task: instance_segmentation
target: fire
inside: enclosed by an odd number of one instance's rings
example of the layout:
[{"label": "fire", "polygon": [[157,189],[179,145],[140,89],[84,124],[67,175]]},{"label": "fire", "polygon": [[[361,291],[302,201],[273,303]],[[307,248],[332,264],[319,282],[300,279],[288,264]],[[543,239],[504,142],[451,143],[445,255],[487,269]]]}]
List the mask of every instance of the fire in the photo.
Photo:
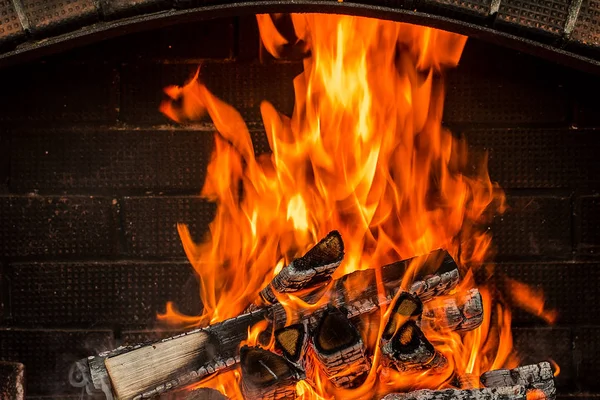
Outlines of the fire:
[{"label": "fire", "polygon": [[[331,230],[341,231],[347,254],[335,277],[429,252],[440,247],[448,250],[470,278],[464,280],[459,291],[474,287],[473,271],[485,265],[491,255],[491,237],[484,227],[492,215],[504,210],[504,193],[490,180],[485,163],[468,170],[467,143],[442,126],[444,94],[443,70],[457,65],[467,37],[431,28],[350,16],[307,14],[291,15],[296,38],[286,38],[277,30],[279,16],[257,15],[263,46],[277,58],[289,46],[305,46],[304,71],[294,79],[296,102],[292,116],[281,115],[268,101],[261,104],[262,117],[272,154],[255,156],[248,128],[237,111],[208,91],[198,73],[184,87],[169,87],[161,111],[176,122],[190,122],[208,114],[216,126],[215,147],[201,195],[217,204],[216,216],[210,225],[210,235],[201,243],[194,243],[186,226],[178,226],[185,252],[200,280],[204,314],[198,317],[181,316],[170,303],[161,319],[184,326],[203,326],[242,314],[281,267],[303,253]],[[365,382],[358,389],[336,390],[315,368],[309,382],[300,381],[296,393],[303,399],[357,398],[399,390],[449,386],[453,376],[478,375],[488,369],[514,366],[509,310],[501,304],[492,305],[493,287],[481,287],[487,317],[481,327],[462,335],[455,332],[425,332],[430,341],[449,361],[445,371],[402,373],[379,366],[379,341],[386,319],[371,315],[370,332],[360,332],[373,355],[372,368]],[[235,370],[200,383],[221,390],[233,399],[242,398],[235,383],[239,378]],[[287,309],[316,307],[294,296],[281,294],[279,300]],[[261,326],[249,333],[249,342],[256,343]],[[520,303],[526,303],[526,290],[518,290]],[[538,301],[534,311],[544,316]]]}]

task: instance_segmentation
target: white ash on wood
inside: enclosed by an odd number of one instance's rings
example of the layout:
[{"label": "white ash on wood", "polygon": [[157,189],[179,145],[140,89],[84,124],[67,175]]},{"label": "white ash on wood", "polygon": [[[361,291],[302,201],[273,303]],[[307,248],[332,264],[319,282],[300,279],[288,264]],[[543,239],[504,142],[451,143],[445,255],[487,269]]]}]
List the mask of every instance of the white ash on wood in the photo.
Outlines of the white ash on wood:
[{"label": "white ash on wood", "polygon": [[421,322],[421,327],[425,330],[429,329],[442,330],[465,331],[472,330],[480,326],[483,321],[483,301],[480,293],[478,289],[474,288],[464,293],[457,294],[453,296],[447,296],[428,302],[424,306]]},{"label": "white ash on wood", "polygon": [[[481,375],[480,380],[483,385],[487,387],[495,387],[511,385],[519,385],[523,386],[531,391],[537,390],[542,392],[544,397],[550,400],[556,399],[556,391],[554,383],[554,376],[550,362],[541,362],[541,363],[517,367],[511,370],[505,369],[489,371]],[[535,392],[531,392],[530,398],[537,398]]]},{"label": "white ash on wood", "polygon": [[431,390],[426,389],[414,391],[409,393],[395,393],[386,395],[382,400],[527,400],[527,394],[526,389],[522,386],[518,386],[492,388],[470,389],[453,389]]}]

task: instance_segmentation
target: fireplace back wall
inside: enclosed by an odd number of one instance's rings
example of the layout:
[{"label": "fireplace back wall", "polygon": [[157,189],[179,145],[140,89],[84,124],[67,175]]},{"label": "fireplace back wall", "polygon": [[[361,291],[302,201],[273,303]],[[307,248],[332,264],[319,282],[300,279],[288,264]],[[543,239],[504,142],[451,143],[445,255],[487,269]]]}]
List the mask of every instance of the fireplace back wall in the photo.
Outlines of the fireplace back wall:
[{"label": "fireplace back wall", "polygon": [[[197,283],[184,256],[176,230],[176,222],[187,223],[198,240],[205,234],[215,207],[198,197],[213,144],[211,125],[193,129],[172,125],[158,111],[163,86],[186,81],[202,61],[202,78],[217,95],[236,106],[250,124],[257,153],[269,151],[260,123],[259,102],[265,98],[289,115],[293,107],[292,78],[302,70],[299,62],[258,61],[259,43],[254,18],[242,17],[185,25],[115,39],[33,63],[3,70],[0,76],[0,325],[0,360],[19,361],[26,365],[27,395],[32,398],[79,398],[80,394],[68,386],[67,373],[71,362],[105,349],[156,337],[156,312],[163,311],[166,300],[174,300],[184,312],[197,313],[200,309]],[[498,268],[515,278],[544,289],[550,305],[561,313],[556,325],[548,328],[542,321],[517,311],[514,317],[515,347],[524,355],[524,363],[553,358],[562,368],[556,383],[563,398],[570,393],[599,393],[600,359],[600,194],[600,170],[596,156],[600,147],[600,100],[600,79],[486,43],[469,40],[459,67],[448,75],[444,123],[457,134],[465,134],[472,148],[489,150],[490,176],[508,191],[509,211],[491,224],[497,251]],[[600,394],[579,394],[577,398],[600,398]]]}]

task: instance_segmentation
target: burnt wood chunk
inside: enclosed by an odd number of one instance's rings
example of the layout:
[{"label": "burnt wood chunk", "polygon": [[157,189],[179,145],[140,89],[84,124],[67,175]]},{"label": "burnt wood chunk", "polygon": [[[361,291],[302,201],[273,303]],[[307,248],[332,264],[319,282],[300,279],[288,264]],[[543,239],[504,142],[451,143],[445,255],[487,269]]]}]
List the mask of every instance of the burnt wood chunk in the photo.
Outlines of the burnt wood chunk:
[{"label": "burnt wood chunk", "polygon": [[528,389],[530,393],[530,398],[544,398],[552,400],[556,398],[556,389],[554,383],[553,371],[549,362],[541,362],[541,363],[517,367],[511,370],[507,369],[489,371],[481,375],[480,380],[483,385],[487,387],[497,387],[511,385],[521,385]]},{"label": "burnt wood chunk", "polygon": [[25,397],[25,368],[23,364],[15,362],[8,362],[0,361],[0,399],[23,400]]},{"label": "burnt wood chunk", "polygon": [[391,340],[394,335],[404,324],[410,320],[416,321],[423,311],[423,305],[419,298],[413,294],[406,292],[401,292],[395,301],[386,324],[382,337],[387,340]]},{"label": "burnt wood chunk", "polygon": [[228,400],[228,398],[216,389],[206,388],[200,388],[189,391],[185,390],[176,391],[169,393],[162,394],[157,398],[160,400]]},{"label": "burnt wood chunk", "polygon": [[302,369],[302,362],[308,343],[307,328],[305,324],[295,324],[278,330],[274,333],[275,341],[275,349],[280,352],[286,359],[297,367]]},{"label": "burnt wood chunk", "polygon": [[465,331],[472,330],[480,326],[483,320],[483,301],[480,292],[475,288],[469,290],[465,293],[461,293],[454,296],[441,298],[427,303],[424,307],[421,322],[421,328],[426,329]]},{"label": "burnt wood chunk", "polygon": [[319,367],[323,370],[333,384],[338,387],[352,387],[370,368],[370,363],[365,353],[365,346],[357,329],[347,317],[346,313],[334,307],[330,307],[325,312],[313,334],[313,338],[311,343],[316,356],[320,363]]},{"label": "burnt wood chunk", "polygon": [[447,363],[446,358],[440,353],[435,350],[433,346],[427,339],[414,320],[409,320],[402,325],[391,335],[384,334],[381,339],[381,348],[384,356],[383,361],[384,365],[390,366],[394,367],[400,371],[406,371],[443,368]]},{"label": "burnt wood chunk", "polygon": [[304,378],[304,374],[297,369],[284,358],[276,354],[258,347],[252,347],[244,346],[240,349],[241,379],[241,390],[246,400],[257,400],[294,399],[296,394],[295,386],[298,381]]},{"label": "burnt wood chunk", "polygon": [[340,264],[344,256],[344,245],[340,234],[336,231],[332,231],[312,248],[303,256],[294,260],[280,271],[273,279],[269,285],[260,292],[260,297],[268,304],[273,304],[277,301],[274,291],[282,293],[287,292],[295,292],[302,289],[315,287],[330,281],[333,273]]},{"label": "burnt wood chunk", "polygon": [[432,390],[419,390],[408,393],[390,394],[386,395],[382,400],[446,400],[450,399],[457,400],[527,400],[527,394],[525,388],[521,386],[513,386],[511,387],[485,388],[477,389],[454,389]]}]

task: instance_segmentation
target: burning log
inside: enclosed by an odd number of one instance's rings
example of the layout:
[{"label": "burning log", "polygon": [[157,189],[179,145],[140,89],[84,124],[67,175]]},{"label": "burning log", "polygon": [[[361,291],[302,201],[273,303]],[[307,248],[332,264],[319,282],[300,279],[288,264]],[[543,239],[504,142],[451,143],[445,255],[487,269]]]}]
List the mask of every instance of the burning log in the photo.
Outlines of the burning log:
[{"label": "burning log", "polygon": [[158,397],[159,400],[228,400],[228,398],[216,389],[204,388],[200,388],[189,391],[185,390],[177,391],[166,394],[163,394]]},{"label": "burning log", "polygon": [[481,295],[477,289],[471,289],[467,293],[445,298],[427,303],[424,307],[421,323],[422,329],[435,329],[461,331],[465,331],[472,330],[480,326],[483,320],[483,303]]},{"label": "burning log", "polygon": [[307,328],[305,324],[295,324],[278,330],[274,333],[275,341],[275,349],[281,353],[288,361],[298,368],[304,369],[302,364],[304,355],[306,351],[308,343],[308,339]]},{"label": "burning log", "polygon": [[333,384],[338,387],[351,387],[362,376],[370,370],[370,363],[365,353],[365,346],[358,331],[342,311],[335,308],[329,308],[323,316],[313,335],[312,348],[319,362],[319,366],[325,373]]},{"label": "burning log", "polygon": [[398,329],[392,337],[388,339],[382,336],[381,343],[382,354],[387,357],[383,357],[383,365],[392,366],[401,371],[432,369],[439,369],[445,367],[447,363],[446,358],[440,353],[435,350],[433,346],[427,339],[415,321],[410,320],[398,328]]},{"label": "burning log", "polygon": [[313,288],[331,281],[331,276],[340,264],[344,256],[344,245],[340,234],[336,231],[332,231],[323,239],[312,248],[303,256],[294,260],[280,271],[273,279],[270,284],[261,291],[259,295],[266,304],[275,304],[277,301],[274,291],[279,293],[294,292],[307,288]]},{"label": "burning log", "polygon": [[[554,384],[554,378],[551,366],[549,362],[541,362],[541,363],[518,367],[511,370],[505,369],[489,371],[483,374],[480,379],[481,383],[487,387],[497,387],[511,385],[521,385],[528,389],[532,394],[529,398],[555,399],[556,395],[556,390]],[[542,397],[536,397],[535,393],[537,390],[543,393],[538,393]]]},{"label": "burning log", "polygon": [[389,318],[381,338],[381,347],[385,365],[393,366],[400,371],[422,369],[440,368],[446,365],[447,361],[441,353],[437,352],[417,325],[417,319],[423,310],[423,306],[419,298],[412,294],[404,292],[400,294],[393,304]]},{"label": "burning log", "polygon": [[[150,397],[191,382],[197,381],[213,373],[231,368],[239,362],[238,345],[247,338],[248,328],[261,321],[268,320],[274,332],[288,325],[305,323],[312,331],[317,325],[329,305],[347,312],[347,318],[352,319],[377,310],[379,306],[390,303],[400,288],[403,277],[413,259],[409,259],[382,267],[381,274],[384,280],[385,295],[378,293],[375,270],[356,271],[337,280],[328,289],[330,303],[317,307],[298,311],[288,316],[282,304],[277,303],[207,327],[198,329],[153,343],[119,348],[76,363],[73,373],[84,377],[88,392],[102,391],[109,397],[113,392],[123,399],[138,399]],[[423,270],[434,274],[416,277],[409,290],[421,299],[429,299],[434,295],[444,294],[453,289],[459,281],[458,268],[447,252],[438,250],[423,258]]]},{"label": "burning log", "polygon": [[432,390],[419,390],[408,393],[396,394],[388,394],[381,400],[445,400],[449,399],[458,400],[527,400],[527,395],[525,387],[516,385],[518,386],[506,387],[471,389],[454,389]]},{"label": "burning log", "polygon": [[284,358],[276,354],[258,347],[253,347],[243,346],[240,350],[241,375],[242,377],[240,386],[245,399],[248,400],[257,400],[294,399],[296,394],[295,387],[297,382],[305,377],[303,372],[297,369]]}]

